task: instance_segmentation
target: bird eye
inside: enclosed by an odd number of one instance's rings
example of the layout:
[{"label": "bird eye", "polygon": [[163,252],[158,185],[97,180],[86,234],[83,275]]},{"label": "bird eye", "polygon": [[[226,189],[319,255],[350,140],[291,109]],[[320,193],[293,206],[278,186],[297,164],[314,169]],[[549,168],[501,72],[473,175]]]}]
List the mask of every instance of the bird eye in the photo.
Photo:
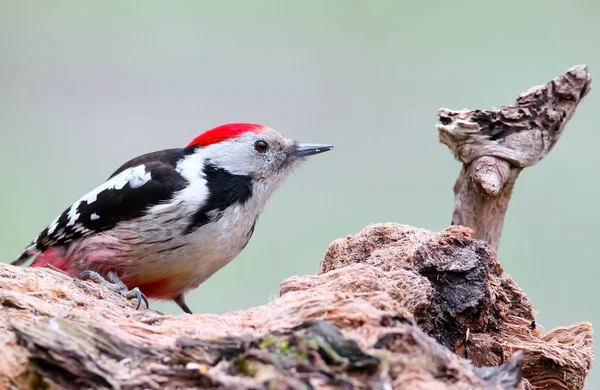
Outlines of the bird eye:
[{"label": "bird eye", "polygon": [[262,140],[258,140],[260,141],[256,141],[254,145],[255,150],[260,153],[265,153],[269,148],[269,147],[268,143]]}]

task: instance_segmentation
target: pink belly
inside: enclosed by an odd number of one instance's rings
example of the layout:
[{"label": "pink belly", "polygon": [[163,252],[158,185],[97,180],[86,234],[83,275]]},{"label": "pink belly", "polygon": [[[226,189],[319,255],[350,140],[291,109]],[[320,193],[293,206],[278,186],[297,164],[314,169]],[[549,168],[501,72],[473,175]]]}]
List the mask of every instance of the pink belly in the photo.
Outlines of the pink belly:
[{"label": "pink belly", "polygon": [[112,246],[99,245],[98,238],[94,237],[73,244],[70,248],[57,247],[48,249],[35,257],[31,267],[42,267],[50,265],[74,277],[86,270],[96,271],[104,276],[111,270],[115,270],[123,282],[129,289],[137,287],[149,298],[165,300],[171,300],[190,289],[198,287],[199,283],[192,283],[188,280],[189,274],[184,273],[178,275],[171,272],[165,272],[163,276],[150,272],[144,272],[145,265],[143,260],[136,264],[132,264],[129,260],[123,257],[124,249]]}]

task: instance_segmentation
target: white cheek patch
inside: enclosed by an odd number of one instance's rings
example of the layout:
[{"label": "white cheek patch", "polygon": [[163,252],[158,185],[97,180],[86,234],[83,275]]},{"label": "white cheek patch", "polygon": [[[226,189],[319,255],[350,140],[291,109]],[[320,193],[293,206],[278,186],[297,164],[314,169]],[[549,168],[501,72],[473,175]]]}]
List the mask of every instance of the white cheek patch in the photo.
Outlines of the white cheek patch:
[{"label": "white cheek patch", "polygon": [[232,174],[237,175],[242,175],[246,176],[258,170],[263,166],[265,159],[265,155],[257,153],[252,146],[255,138],[255,134],[246,134],[234,139],[207,146],[202,150],[205,156],[210,159],[211,164],[219,167],[225,169]]},{"label": "white cheek patch", "polygon": [[[177,164],[176,171],[189,182],[188,186],[176,194],[174,198],[174,202],[181,202],[187,206],[195,210],[206,202],[209,194],[208,191],[208,187],[205,178],[203,177],[204,155],[205,150],[200,151],[185,158]],[[160,211],[160,209],[167,206],[157,205],[159,206],[155,206],[156,211]]]}]

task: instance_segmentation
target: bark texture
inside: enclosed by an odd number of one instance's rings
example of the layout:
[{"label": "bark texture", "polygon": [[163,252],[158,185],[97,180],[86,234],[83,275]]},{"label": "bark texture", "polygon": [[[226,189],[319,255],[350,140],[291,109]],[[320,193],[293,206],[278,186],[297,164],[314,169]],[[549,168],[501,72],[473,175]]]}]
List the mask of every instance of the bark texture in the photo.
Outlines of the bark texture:
[{"label": "bark texture", "polygon": [[464,164],[454,187],[455,197],[455,207],[451,224],[472,227],[475,237],[487,241],[497,250],[500,241],[504,219],[516,180],[522,169],[535,165],[549,153],[559,139],[567,123],[573,115],[577,106],[591,88],[591,78],[586,65],[579,65],[572,68],[548,83],[533,87],[519,95],[515,105],[502,107],[498,110],[469,110],[455,111],[443,108],[437,112],[441,122],[437,125],[441,142],[447,145],[456,158]]},{"label": "bark texture", "polygon": [[585,322],[543,333],[536,321],[531,303],[510,277],[504,274],[493,249],[484,242],[471,238],[469,229],[455,226],[439,233],[392,223],[371,225],[358,234],[335,241],[327,251],[317,275],[289,278],[281,283],[281,297],[263,306],[219,316],[203,314],[174,316],[133,309],[134,304],[92,282],[76,280],[49,269],[32,269],[0,264],[0,388],[94,388],[121,389],[163,388],[318,389],[397,389],[581,389],[592,362],[592,327]]}]

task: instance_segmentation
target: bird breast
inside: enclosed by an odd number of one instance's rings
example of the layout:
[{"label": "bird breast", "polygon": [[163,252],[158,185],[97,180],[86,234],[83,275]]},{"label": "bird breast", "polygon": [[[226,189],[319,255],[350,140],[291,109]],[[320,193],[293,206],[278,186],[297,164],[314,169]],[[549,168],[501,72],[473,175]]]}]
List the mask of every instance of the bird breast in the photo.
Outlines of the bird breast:
[{"label": "bird breast", "polygon": [[144,284],[162,280],[168,280],[166,290],[172,290],[173,294],[187,291],[198,286],[237,256],[247,244],[252,235],[260,210],[252,201],[242,205],[235,205],[210,216],[212,221],[187,234],[182,233],[189,222],[189,218],[177,213],[164,213],[145,217],[118,227],[114,233],[119,237],[130,237],[130,241],[126,241],[127,255],[122,264],[122,279],[127,285]]}]

